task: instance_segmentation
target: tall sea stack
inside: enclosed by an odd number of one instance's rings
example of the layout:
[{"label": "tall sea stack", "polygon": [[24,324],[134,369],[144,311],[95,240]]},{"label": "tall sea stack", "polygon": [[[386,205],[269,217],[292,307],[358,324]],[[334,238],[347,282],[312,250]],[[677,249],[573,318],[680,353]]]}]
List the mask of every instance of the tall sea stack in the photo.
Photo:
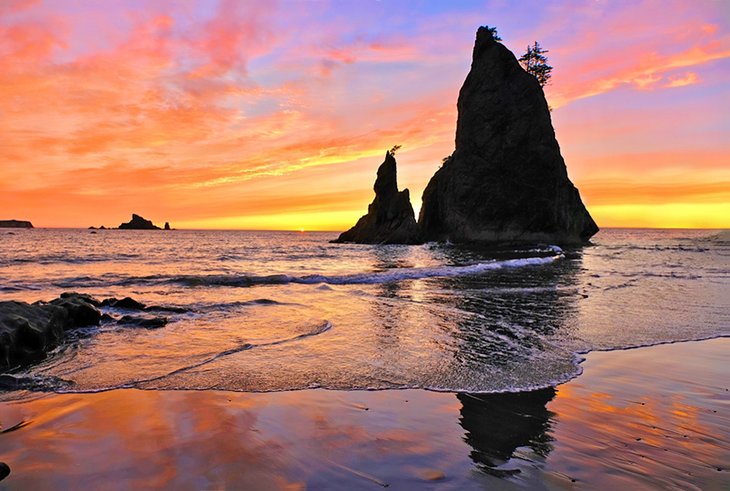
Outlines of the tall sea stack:
[{"label": "tall sea stack", "polygon": [[542,89],[536,78],[521,67],[512,52],[495,40],[486,28],[480,27],[477,34],[471,69],[459,93],[455,151],[431,179],[424,192],[419,224],[423,240],[450,240],[456,242],[483,242],[506,241],[576,243],[584,242],[599,230],[583,204],[578,191],[569,179],[551,123],[550,112]]},{"label": "tall sea stack", "polygon": [[368,208],[368,213],[359,219],[355,226],[340,235],[334,242],[349,242],[369,244],[414,244],[419,242],[419,235],[414,213],[410,202],[408,189],[399,192],[397,186],[396,160],[392,152],[386,152],[385,159],[378,169],[376,181],[374,185],[375,198]]}]

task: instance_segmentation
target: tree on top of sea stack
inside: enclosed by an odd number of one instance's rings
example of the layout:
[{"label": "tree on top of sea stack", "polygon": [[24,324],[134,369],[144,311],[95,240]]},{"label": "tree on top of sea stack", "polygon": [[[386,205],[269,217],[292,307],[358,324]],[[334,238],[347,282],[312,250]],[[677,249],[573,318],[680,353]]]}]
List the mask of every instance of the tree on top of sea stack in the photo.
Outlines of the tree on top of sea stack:
[{"label": "tree on top of sea stack", "polygon": [[553,67],[547,64],[547,57],[544,55],[550,51],[542,49],[542,48],[536,40],[532,46],[528,46],[524,55],[518,60],[525,70],[528,73],[536,77],[541,86],[544,86],[548,84],[551,77],[551,72]]},{"label": "tree on top of sea stack", "polygon": [[539,80],[525,71],[511,51],[495,40],[492,31],[482,26],[477,32],[471,68],[460,91],[457,104],[458,114],[454,152],[432,178],[424,191],[419,226],[423,240],[449,240],[455,242],[490,242],[503,241],[564,243],[582,243],[596,233],[598,228],[583,204],[578,191],[568,177],[566,167],[552,126],[549,109]]},{"label": "tree on top of sea stack", "polygon": [[491,34],[493,39],[496,41],[501,42],[502,38],[498,35],[497,28],[495,27],[490,27],[486,24],[483,28]]}]

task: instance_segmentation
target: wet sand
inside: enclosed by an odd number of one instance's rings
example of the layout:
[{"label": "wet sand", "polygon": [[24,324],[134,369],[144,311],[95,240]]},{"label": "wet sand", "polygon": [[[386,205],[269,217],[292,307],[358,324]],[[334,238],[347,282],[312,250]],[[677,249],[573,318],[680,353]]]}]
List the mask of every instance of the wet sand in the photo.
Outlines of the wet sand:
[{"label": "wet sand", "polygon": [[0,483],[0,489],[381,489],[567,489],[730,489],[730,392],[730,337],[706,341],[588,354],[581,377],[553,389],[517,394],[491,395],[437,393],[418,390],[361,392],[313,390],[276,393],[238,393],[218,391],[158,391],[118,390],[94,394],[26,394],[18,401],[19,394],[5,394],[0,407],[0,460],[9,464],[12,474]]}]

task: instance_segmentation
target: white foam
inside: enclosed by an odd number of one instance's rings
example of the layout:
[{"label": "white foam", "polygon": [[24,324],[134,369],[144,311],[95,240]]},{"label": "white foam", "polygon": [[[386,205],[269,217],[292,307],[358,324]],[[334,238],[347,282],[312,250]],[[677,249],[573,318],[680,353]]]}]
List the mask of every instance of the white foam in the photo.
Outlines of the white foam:
[{"label": "white foam", "polygon": [[311,275],[300,277],[289,277],[290,283],[313,284],[323,283],[340,285],[349,284],[375,284],[386,283],[404,280],[413,280],[438,277],[454,277],[478,274],[493,270],[550,264],[563,256],[560,255],[545,257],[536,257],[479,263],[463,266],[448,266],[413,268],[397,268],[379,272],[332,276],[324,275]]}]

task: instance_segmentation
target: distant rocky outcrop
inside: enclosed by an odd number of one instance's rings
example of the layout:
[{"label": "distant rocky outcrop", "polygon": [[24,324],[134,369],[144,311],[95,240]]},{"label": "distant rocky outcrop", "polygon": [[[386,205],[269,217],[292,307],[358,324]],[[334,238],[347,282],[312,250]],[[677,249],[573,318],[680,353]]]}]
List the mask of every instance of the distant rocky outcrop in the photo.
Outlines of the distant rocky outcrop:
[{"label": "distant rocky outcrop", "polygon": [[374,186],[375,198],[368,208],[368,213],[359,219],[355,226],[340,235],[334,242],[348,242],[374,244],[413,244],[419,242],[418,230],[413,209],[410,202],[408,189],[399,192],[397,186],[396,163],[394,155],[390,152],[386,152],[385,159],[378,169],[376,181]]},{"label": "distant rocky outcrop", "polygon": [[34,228],[31,222],[29,221],[16,220],[0,220],[0,228]]},{"label": "distant rocky outcrop", "polygon": [[130,222],[120,224],[119,229],[149,230],[160,230],[160,228],[152,223],[152,221],[144,219],[144,218],[136,214],[132,214],[132,218]]},{"label": "distant rocky outcrop", "polygon": [[585,241],[597,232],[598,228],[584,206],[577,190],[570,180],[552,127],[549,109],[542,88],[535,77],[524,71],[513,54],[502,44],[494,40],[488,29],[482,27],[477,32],[471,69],[459,94],[455,150],[433,177],[424,191],[419,223],[424,240],[449,240],[457,242],[483,242],[506,241],[576,243]]},{"label": "distant rocky outcrop", "polygon": [[164,230],[171,230],[171,228],[169,224],[169,222],[165,222],[164,226]]}]

